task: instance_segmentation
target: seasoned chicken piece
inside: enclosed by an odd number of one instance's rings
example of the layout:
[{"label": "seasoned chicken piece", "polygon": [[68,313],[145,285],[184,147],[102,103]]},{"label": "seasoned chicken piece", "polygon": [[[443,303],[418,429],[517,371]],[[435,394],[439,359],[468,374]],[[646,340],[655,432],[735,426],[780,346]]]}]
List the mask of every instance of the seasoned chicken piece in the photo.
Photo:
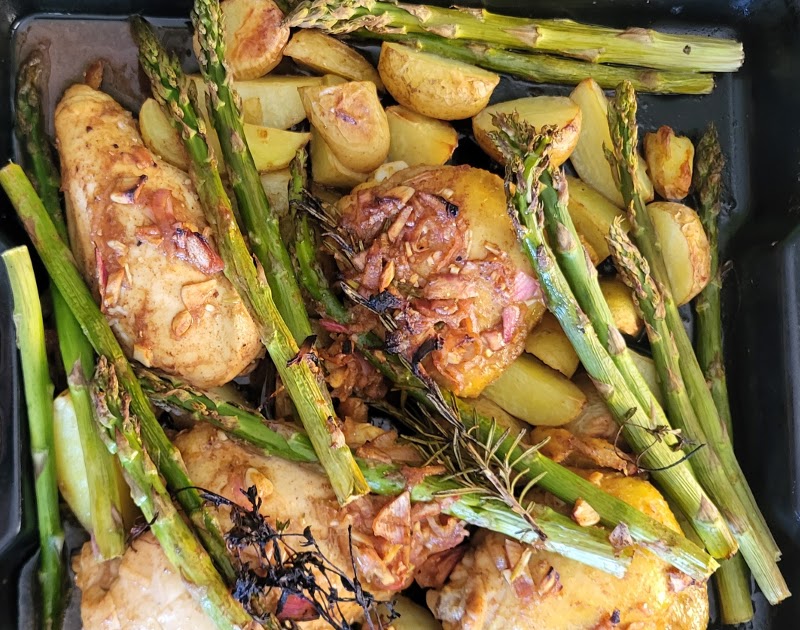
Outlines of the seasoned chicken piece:
[{"label": "seasoned chicken piece", "polygon": [[214,630],[216,626],[194,600],[178,574],[173,571],[170,564],[152,533],[146,532],[134,541],[122,557],[102,563],[97,561],[90,543],[86,543],[73,562],[77,585],[81,592],[81,615],[84,628],[94,630]]},{"label": "seasoned chicken piece", "polygon": [[[418,568],[459,544],[467,534],[461,522],[441,514],[437,503],[412,505],[407,492],[395,498],[364,497],[341,509],[327,479],[320,466],[295,463],[264,455],[234,440],[209,425],[199,425],[177,436],[175,443],[181,453],[193,483],[250,508],[242,491],[255,485],[262,503],[261,512],[274,528],[278,522],[288,523],[287,532],[301,533],[308,526],[324,555],[330,562],[352,578],[354,565],[349,550],[348,526],[352,526],[353,555],[363,587],[381,599],[389,599],[393,593],[407,586]],[[158,545],[149,537],[142,537],[119,559],[109,563],[96,563],[88,543],[74,564],[82,594],[81,611],[85,628],[168,628],[172,630],[199,630],[212,626],[196,621],[204,615],[174,571]],[[349,623],[360,619],[364,613],[358,604],[344,602],[340,608]],[[320,630],[330,628],[324,621],[316,620],[299,623],[302,630]],[[280,591],[274,588],[266,603],[267,609],[276,610]],[[230,529],[229,508],[221,507],[219,513],[223,529]],[[340,593],[345,593],[337,577],[330,578]],[[170,622],[161,624],[159,615]]]},{"label": "seasoned chicken piece", "polygon": [[154,366],[200,387],[212,387],[227,382],[243,372],[262,350],[254,323],[231,285],[222,274],[223,264],[210,241],[210,231],[189,176],[153,155],[143,144],[134,118],[109,96],[82,84],[70,87],[56,108],[55,123],[72,248],[78,263],[127,355],[148,366]]},{"label": "seasoned chicken piece", "polygon": [[[706,585],[693,583],[686,575],[673,569],[646,550],[637,549],[625,577],[620,579],[552,553],[529,550],[515,541],[494,533],[482,532],[472,541],[472,547],[452,573],[446,587],[428,593],[428,603],[445,630],[611,630],[616,627],[643,630],[698,630],[706,628],[708,621],[708,603]],[[675,530],[679,527],[666,502],[656,489],[646,481],[613,473],[603,475],[600,484],[602,488]]]},{"label": "seasoned chicken piece", "polygon": [[357,284],[362,295],[378,307],[393,311],[399,328],[388,340],[388,348],[414,362],[425,356],[425,366],[439,382],[458,395],[474,397],[523,351],[525,337],[544,312],[541,293],[529,265],[518,246],[507,209],[502,179],[490,173],[470,166],[405,168],[378,184],[360,187],[339,201],[341,230],[355,242],[363,243],[365,249],[354,256],[353,263],[341,265],[345,278]]}]

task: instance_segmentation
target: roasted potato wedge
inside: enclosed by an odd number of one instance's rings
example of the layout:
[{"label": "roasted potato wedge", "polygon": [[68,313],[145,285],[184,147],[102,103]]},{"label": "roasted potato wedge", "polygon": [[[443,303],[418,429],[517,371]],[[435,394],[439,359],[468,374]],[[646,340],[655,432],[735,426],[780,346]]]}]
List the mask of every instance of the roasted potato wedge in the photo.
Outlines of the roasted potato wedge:
[{"label": "roasted potato wedge", "polygon": [[[225,31],[226,61],[234,79],[241,80],[255,79],[266,74],[278,65],[283,57],[283,50],[289,39],[290,29],[283,25],[283,13],[272,0],[225,0],[220,4],[223,16]],[[194,52],[199,58],[201,51],[197,34],[193,39]]]},{"label": "roasted potato wedge", "polygon": [[601,290],[611,311],[615,325],[622,333],[636,338],[641,332],[643,324],[633,300],[632,291],[620,280],[616,278],[602,278],[599,282]]},{"label": "roasted potato wedge", "polygon": [[569,198],[568,209],[577,232],[591,247],[597,255],[598,262],[605,260],[610,254],[608,243],[606,239],[611,225],[618,216],[622,218],[625,231],[630,228],[622,210],[609,201],[601,194],[579,179],[567,175]]},{"label": "roasted potato wedge", "polygon": [[305,146],[310,139],[310,134],[287,131],[248,124],[244,124],[244,128],[246,141],[254,160],[257,170],[261,172],[279,170],[288,167],[298,150]]},{"label": "roasted potato wedge", "polygon": [[481,396],[469,400],[469,404],[479,413],[488,418],[494,419],[501,430],[511,429],[511,434],[516,436],[519,432],[529,430],[529,425],[513,416],[485,396]]},{"label": "roasted potato wedge", "polygon": [[389,161],[404,161],[408,166],[427,165],[443,165],[450,159],[458,143],[458,135],[454,128],[448,123],[422,115],[401,106],[389,106],[386,111],[390,132],[390,147],[388,157]]},{"label": "roasted potato wedge", "polygon": [[[570,98],[580,107],[582,114],[581,132],[577,143],[570,157],[570,161],[581,179],[594,188],[619,207],[623,208],[623,200],[615,182],[610,166],[606,158],[604,147],[612,147],[611,137],[607,119],[608,101],[600,86],[592,79],[584,79],[571,93]],[[645,201],[654,199],[653,186],[646,172],[644,159],[639,158],[637,174],[639,188]]]},{"label": "roasted potato wedge", "polygon": [[347,168],[340,162],[317,129],[312,126],[311,131],[311,144],[310,155],[313,181],[318,184],[337,188],[350,189],[366,180],[368,173],[360,173]]},{"label": "roasted potato wedge", "polygon": [[387,159],[390,145],[390,131],[386,114],[378,98],[375,84],[369,81],[352,81],[333,86],[307,87],[300,89],[300,96],[308,118],[341,164],[347,168],[360,173],[367,173],[377,168]]},{"label": "roasted potato wedge", "polygon": [[582,391],[562,374],[548,367],[531,355],[523,354],[515,361],[494,381],[483,392],[485,396],[512,415],[534,426],[559,426],[567,423],[578,415],[586,402],[586,398]]},{"label": "roasted potato wedge", "polygon": [[710,246],[698,214],[692,209],[682,204],[673,202],[656,202],[648,204],[647,209],[654,226],[665,262],[673,297],[678,305],[686,304],[705,287],[710,277]]},{"label": "roasted potato wedge", "polygon": [[139,126],[143,141],[146,147],[172,165],[185,171],[189,170],[189,159],[182,140],[178,131],[172,124],[169,118],[157,101],[149,97],[142,105],[139,115]]},{"label": "roasted potato wedge", "polygon": [[528,336],[525,343],[525,351],[536,357],[546,365],[560,372],[568,378],[572,378],[580,362],[579,358],[555,316],[548,312],[544,316],[541,321]]},{"label": "roasted potato wedge", "polygon": [[499,80],[498,75],[465,63],[422,52],[399,44],[383,42],[377,69],[386,88],[398,103],[421,114],[442,120],[455,120],[469,118],[476,115],[485,108]]},{"label": "roasted potato wedge", "polygon": [[[60,493],[80,523],[87,531],[91,531],[91,505],[85,463],[77,420],[68,389],[53,401],[54,454],[57,480]],[[114,478],[120,493],[123,521],[127,527],[132,527],[139,513],[130,496],[130,491],[115,458],[114,462]]]},{"label": "roasted potato wedge", "polygon": [[629,349],[630,356],[656,399],[663,408],[665,401],[660,386],[656,368],[651,358],[638,352]]},{"label": "roasted potato wedge", "polygon": [[578,416],[563,427],[577,436],[600,438],[613,442],[619,433],[619,427],[606,403],[600,395],[590,376],[585,372],[578,372],[572,379],[573,383],[580,388],[587,398],[587,402]]},{"label": "roasted potato wedge", "polygon": [[538,130],[546,126],[552,126],[556,128],[551,146],[550,161],[555,166],[559,166],[567,160],[577,144],[580,133],[582,116],[580,107],[568,97],[558,96],[538,96],[522,98],[490,105],[471,120],[475,140],[484,151],[497,162],[504,163],[503,155],[496,147],[488,134],[495,129],[491,119],[494,114],[518,112],[520,118]]},{"label": "roasted potato wedge", "polygon": [[324,77],[286,76],[269,76],[248,81],[238,81],[233,85],[242,100],[242,110],[244,122],[278,129],[287,129],[306,119],[306,113],[298,92],[298,88],[323,85]]},{"label": "roasted potato wedge", "polygon": [[287,216],[289,208],[288,188],[291,178],[290,169],[286,168],[270,172],[262,173],[260,176],[262,186],[267,196],[271,207],[278,216]]},{"label": "roasted potato wedge", "polygon": [[294,34],[284,50],[284,54],[303,66],[321,74],[330,74],[352,81],[370,81],[374,83],[378,90],[384,90],[383,84],[375,67],[360,54],[348,45],[318,30],[308,29],[301,29]]},{"label": "roasted potato wedge", "polygon": [[692,180],[694,157],[694,145],[689,138],[675,135],[674,131],[668,126],[662,126],[654,133],[646,134],[644,140],[644,150],[650,177],[656,192],[665,199],[679,201],[685,198],[689,192]]}]

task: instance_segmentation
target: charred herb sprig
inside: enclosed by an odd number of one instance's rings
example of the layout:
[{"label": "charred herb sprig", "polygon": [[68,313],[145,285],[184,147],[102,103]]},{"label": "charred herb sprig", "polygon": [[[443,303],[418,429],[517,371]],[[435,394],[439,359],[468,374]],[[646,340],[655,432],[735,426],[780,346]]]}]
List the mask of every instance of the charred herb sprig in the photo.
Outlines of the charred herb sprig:
[{"label": "charred herb sprig", "polygon": [[342,504],[368,492],[368,486],[344,441],[328,390],[314,361],[315,353],[300,354],[298,346],[277,308],[268,284],[260,278],[236,221],[234,213],[205,139],[203,126],[188,92],[187,81],[176,59],[169,56],[161,46],[151,29],[143,20],[136,20],[133,24],[141,64],[150,79],[155,98],[170,112],[173,123],[181,134],[191,162],[191,172],[208,221],[215,233],[215,239],[225,266],[224,271],[258,326],[260,336],[296,408],[316,453],[330,480],[337,497]]},{"label": "charred herb sprig", "polygon": [[621,80],[629,80],[638,91],[662,94],[707,94],[714,90],[714,77],[710,74],[603,65],[585,61],[538,53],[534,54],[518,52],[483,43],[451,39],[432,34],[397,34],[390,32],[375,33],[368,30],[360,30],[352,34],[358,37],[401,43],[422,51],[535,82],[574,85],[587,78],[592,78],[602,87],[607,89],[616,87]]},{"label": "charred herb sprig", "polygon": [[196,0],[191,15],[192,21],[200,48],[198,59],[208,95],[209,111],[220,142],[231,185],[237,200],[239,212],[253,252],[263,267],[276,307],[292,334],[296,343],[301,344],[313,333],[290,258],[281,238],[278,217],[270,205],[248,146],[245,135],[239,100],[231,85],[231,79],[225,64],[225,46],[221,11],[218,0]]},{"label": "charred herb sprig", "polygon": [[[662,251],[651,220],[636,184],[638,130],[636,122],[636,96],[630,84],[623,82],[617,89],[616,97],[609,107],[609,124],[613,145],[608,152],[609,161],[628,210],[632,239],[649,264],[653,277],[661,289],[667,326],[676,343],[681,374],[690,400],[707,440],[707,447],[715,450],[734,490],[746,509],[741,517],[747,520],[758,541],[760,549],[770,554],[773,560],[779,559],[780,553],[761,513],[735,456],[725,425],[720,419],[713,399],[672,295]],[[777,568],[767,571],[751,566],[761,589],[772,604],[777,604],[790,594]]]},{"label": "charred herb sprig", "polygon": [[[237,556],[239,564],[239,575],[233,595],[255,619],[263,623],[271,623],[273,615],[264,609],[262,598],[269,595],[272,589],[280,589],[281,593],[275,614],[278,622],[309,621],[321,618],[336,630],[350,630],[351,626],[341,608],[343,603],[356,603],[362,607],[369,627],[373,627],[372,618],[377,600],[359,581],[353,554],[351,536],[349,549],[353,574],[352,578],[326,558],[308,526],[302,533],[286,532],[287,522],[273,527],[261,512],[262,502],[254,485],[242,492],[250,505],[246,508],[210,491],[202,491],[202,496],[213,505],[229,507],[232,527],[226,536],[229,545]],[[247,556],[254,556],[256,560],[248,560]]]},{"label": "charred herb sprig", "polygon": [[[113,365],[121,385],[130,397],[131,410],[139,420],[142,439],[158,469],[172,490],[192,487],[178,452],[169,440],[155,417],[134,373],[105,317],[101,312],[78,270],[72,253],[60,237],[48,213],[23,171],[18,165],[11,163],[0,169],[0,184],[8,196],[50,276],[97,353]],[[180,493],[179,501],[218,568],[226,580],[232,581],[234,576],[219,526],[213,513],[205,509],[197,491],[188,490]]]},{"label": "charred herb sprig", "polygon": [[484,9],[450,9],[427,5],[418,5],[367,0],[307,0],[297,5],[286,21],[291,27],[318,28],[337,35],[365,29],[374,33],[433,34],[455,41],[466,40],[507,48],[554,54],[585,60],[590,62],[696,72],[728,72],[737,70],[741,66],[744,56],[741,43],[734,40],[699,36],[666,34],[650,29],[632,28],[623,30],[583,24],[568,20],[520,18],[494,14]]},{"label": "charred herb sprig", "polygon": [[[530,520],[474,484],[466,484],[460,475],[431,475],[409,488],[400,466],[356,458],[372,493],[385,496],[397,496],[408,489],[412,502],[429,502],[448,497],[442,508],[444,512],[471,524],[495,531],[529,544],[540,544],[544,548],[615,575],[623,575],[630,558],[619,554],[609,543],[605,530],[579,527],[569,519],[541,506],[530,507],[533,514]],[[307,436],[286,426],[271,429],[266,419],[257,412],[220,399],[211,394],[190,388],[172,379],[168,381],[148,370],[140,370],[140,377],[144,388],[154,405],[171,413],[188,414],[196,421],[207,422],[238,438],[264,450],[265,454],[293,461],[316,462],[316,457]],[[500,449],[501,443],[516,438],[504,434],[492,423],[492,437],[480,439],[499,447],[490,457],[499,458],[509,457],[515,453],[534,452],[530,449]],[[690,570],[703,578],[708,575],[693,565]]]},{"label": "charred herb sprig", "polygon": [[[716,128],[712,123],[697,143],[693,184],[699,202],[698,211],[708,238],[711,258],[709,282],[694,301],[697,318],[696,339],[697,357],[711,391],[720,419],[725,423],[729,438],[733,440],[733,429],[724,366],[720,296],[722,281],[719,262],[718,219],[720,204],[722,173],[725,161],[720,146]],[[753,617],[754,611],[750,593],[750,582],[745,560],[740,554],[731,559],[724,561],[714,576],[719,596],[720,615],[723,623],[732,625],[749,622]]]},{"label": "charred herb sprig", "polygon": [[[520,121],[517,116],[499,116],[494,121],[499,130],[493,133],[493,139],[507,158],[507,185],[510,213],[516,224],[518,239],[536,272],[544,292],[548,308],[554,313],[624,433],[628,442],[665,491],[687,514],[712,555],[727,557],[736,550],[736,544],[718,510],[694,477],[682,451],[669,446],[654,434],[649,415],[643,408],[602,344],[589,320],[577,304],[573,292],[544,237],[542,205],[556,202],[557,190],[540,183],[541,173],[548,168],[546,154],[550,140],[547,135],[536,134],[532,127]],[[563,235],[555,246],[562,250],[580,247],[580,243]]]},{"label": "charred herb sprig", "polygon": [[[612,529],[623,523],[633,542],[650,549],[661,558],[696,579],[704,580],[717,568],[716,562],[695,544],[622,501],[604,492],[595,485],[537,452],[525,453],[516,440],[517,436],[512,434],[496,441],[497,455],[512,462],[514,470],[523,475],[525,482],[537,479],[539,486],[566,502],[573,504],[580,498],[588,502],[599,514],[604,525]],[[377,335],[360,333],[351,336],[360,352],[400,391],[405,393],[434,414],[442,413],[450,414],[452,405],[456,408],[461,421],[468,430],[475,431],[479,440],[488,441],[495,426],[493,419],[478,412],[466,401],[445,393],[451,402],[438,400],[427,385],[415,375],[409,365],[396,356],[380,351],[383,344]],[[346,258],[353,248],[345,236],[335,232],[336,224],[328,215],[323,205],[306,192],[301,200],[297,200],[298,207],[318,220],[328,232],[329,245]],[[371,301],[365,301],[356,291],[348,290],[348,294],[365,308],[375,308]],[[392,321],[383,315],[379,318],[391,331]],[[349,321],[348,317],[333,322],[346,328]],[[312,288],[315,291],[329,291],[327,284]],[[329,299],[338,299],[331,294]]]},{"label": "charred herb sprig", "polygon": [[[108,559],[122,555],[125,548],[125,534],[121,517],[121,499],[118,487],[114,480],[114,459],[106,450],[96,433],[92,406],[87,384],[94,370],[94,351],[57,287],[51,286],[54,315],[60,350],[84,456],[90,505],[91,531],[95,547],[102,558]],[[41,78],[45,63],[42,52],[36,49],[24,62],[19,72],[15,104],[17,133],[31,179],[63,242],[68,243],[68,235],[59,197],[60,177],[52,158],[45,130],[40,90]]]},{"label": "charred herb sprig", "polygon": [[[192,587],[187,590],[220,629],[240,630],[246,627],[254,630],[258,627],[249,615],[231,595],[207,554],[174,506],[157,470],[140,438],[140,424],[130,407],[130,396],[120,389],[115,368],[102,356],[98,362],[91,388],[101,435],[109,451],[118,457],[135,503],[140,509],[166,556],[180,576]],[[180,489],[179,496],[190,489]]]},{"label": "charred herb sprig", "polygon": [[27,411],[31,453],[34,467],[35,491],[40,550],[38,575],[42,599],[41,613],[42,627],[48,630],[61,627],[66,569],[64,555],[64,536],[59,509],[59,500],[55,466],[53,423],[53,385],[50,377],[44,335],[44,327],[38,291],[31,261],[27,248],[23,246],[6,251],[2,256],[12,290],[14,315]]}]

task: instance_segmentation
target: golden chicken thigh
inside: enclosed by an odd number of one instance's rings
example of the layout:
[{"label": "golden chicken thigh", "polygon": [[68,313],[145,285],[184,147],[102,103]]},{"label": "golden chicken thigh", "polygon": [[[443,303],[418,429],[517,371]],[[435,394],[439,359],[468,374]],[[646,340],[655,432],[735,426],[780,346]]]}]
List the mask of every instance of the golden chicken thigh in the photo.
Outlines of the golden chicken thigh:
[{"label": "golden chicken thigh", "polygon": [[[496,533],[481,531],[471,543],[471,548],[451,574],[448,582],[440,591],[428,591],[428,602],[436,617],[442,621],[445,630],[609,630],[616,628],[635,630],[700,630],[706,628],[708,621],[708,602],[706,584],[697,584],[646,550],[637,549],[625,576],[621,579],[549,552],[537,551],[530,553],[519,543]],[[678,525],[666,502],[654,487],[644,480],[605,472],[600,482],[602,488],[673,529],[678,530]]]},{"label": "golden chicken thigh", "polygon": [[199,387],[212,387],[227,382],[242,372],[262,352],[256,327],[234,289],[222,273],[223,263],[210,240],[210,232],[189,176],[153,155],[143,144],[134,118],[109,96],[84,84],[70,87],[56,108],[55,123],[72,248],[78,263],[127,355],[148,366],[160,368]]}]

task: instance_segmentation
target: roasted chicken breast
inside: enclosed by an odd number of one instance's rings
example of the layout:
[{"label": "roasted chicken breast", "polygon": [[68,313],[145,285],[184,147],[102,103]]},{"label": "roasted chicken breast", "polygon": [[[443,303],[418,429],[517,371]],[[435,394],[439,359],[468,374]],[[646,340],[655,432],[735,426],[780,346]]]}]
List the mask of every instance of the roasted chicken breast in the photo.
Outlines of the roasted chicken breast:
[{"label": "roasted chicken breast", "polygon": [[393,310],[398,327],[388,341],[389,348],[414,362],[424,356],[424,365],[439,382],[458,395],[474,397],[522,352],[527,334],[544,312],[542,296],[530,266],[518,246],[506,203],[502,179],[486,171],[468,166],[405,168],[379,184],[361,186],[339,201],[341,230],[354,242],[363,244],[363,250],[342,266],[342,274],[380,307]]},{"label": "roasted chicken breast", "polygon": [[[293,463],[276,457],[270,457],[227,436],[209,425],[199,425],[177,436],[175,443],[181,453],[191,479],[198,486],[249,507],[243,490],[255,486],[262,501],[261,512],[274,528],[279,523],[288,523],[286,531],[300,534],[308,527],[326,558],[352,579],[354,563],[364,588],[380,599],[387,599],[410,584],[416,573],[429,574],[442,556],[462,542],[467,533],[460,520],[441,514],[439,503],[411,504],[408,492],[392,498],[370,496],[361,498],[341,509],[322,469],[317,465]],[[89,542],[73,563],[82,592],[81,611],[84,627],[127,630],[143,628],[168,628],[172,630],[198,630],[212,627],[152,536],[143,536],[132,544],[122,558],[103,563],[96,561]],[[358,603],[341,603],[341,611],[349,623],[364,616]],[[305,630],[322,630],[330,627],[326,622],[315,620],[298,624]],[[264,603],[267,609],[276,610],[281,592],[276,587]],[[223,530],[230,529],[229,508],[221,507],[219,513]],[[331,583],[340,593],[347,594],[335,576]],[[353,558],[350,554],[350,530],[352,534]]]},{"label": "roasted chicken breast", "polygon": [[[637,549],[625,577],[620,579],[552,553],[541,551],[529,552],[522,544],[495,533],[481,530],[443,589],[428,591],[428,602],[435,616],[441,620],[445,630],[610,630],[617,627],[641,630],[701,630],[708,626],[708,598],[705,584],[696,584],[684,574],[673,569],[646,550]],[[646,480],[605,472],[599,482],[603,490],[623,500],[676,531],[679,527],[665,500]]]},{"label": "roasted chicken breast", "polygon": [[223,264],[212,243],[209,228],[189,176],[152,154],[143,144],[134,118],[109,96],[84,84],[70,87],[56,108],[55,125],[71,242],[75,258],[127,355],[148,366],[159,368],[203,388],[222,384],[241,374],[261,352],[257,329],[231,284],[222,274]]}]

